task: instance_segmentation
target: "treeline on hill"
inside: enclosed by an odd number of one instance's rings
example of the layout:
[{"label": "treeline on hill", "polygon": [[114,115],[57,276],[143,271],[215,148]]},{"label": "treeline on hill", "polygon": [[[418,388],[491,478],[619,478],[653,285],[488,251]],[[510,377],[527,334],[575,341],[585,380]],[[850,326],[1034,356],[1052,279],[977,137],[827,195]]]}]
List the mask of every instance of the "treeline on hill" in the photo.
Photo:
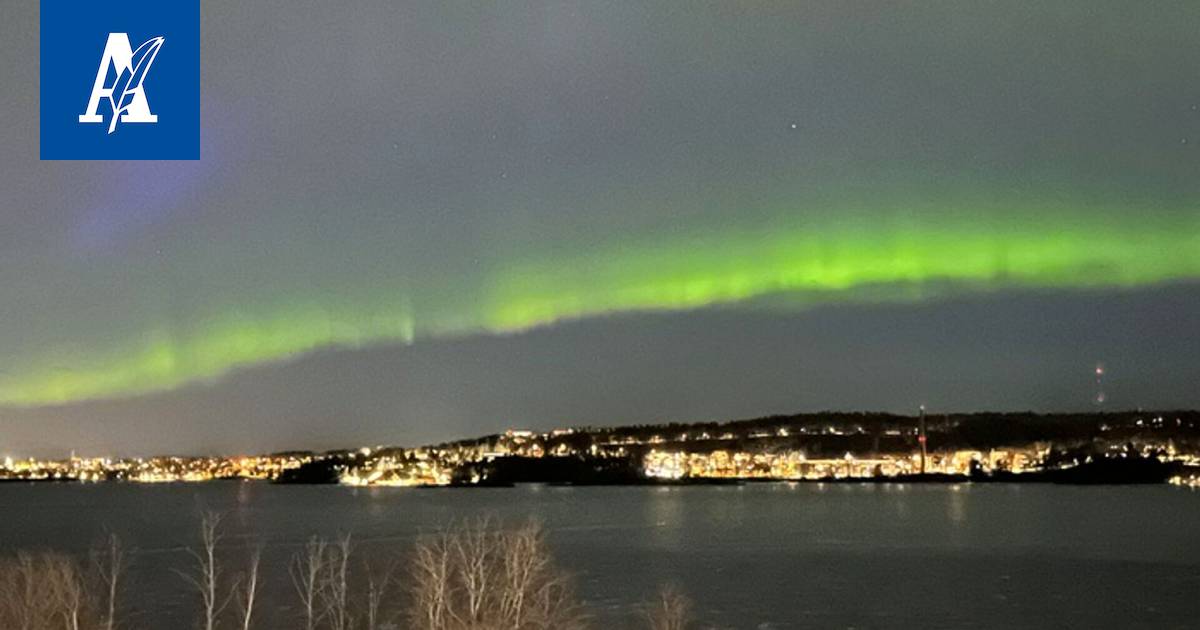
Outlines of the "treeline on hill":
[{"label": "treeline on hill", "polygon": [[[195,546],[189,549],[190,566],[176,568],[180,587],[190,593],[192,621],[181,627],[215,630],[219,628],[313,630],[583,630],[597,626],[584,602],[576,596],[570,575],[558,565],[547,544],[544,531],[535,521],[509,528],[486,518],[458,523],[420,538],[409,549],[393,554],[359,553],[349,534],[330,540],[312,536],[292,557],[287,567],[265,565],[261,546],[228,545],[220,514],[204,514]],[[57,552],[20,552],[0,559],[0,628],[7,630],[137,630],[137,616],[129,614],[128,572],[136,567],[135,555],[112,535],[85,560]],[[690,625],[690,601],[670,585],[655,598],[632,611],[651,630],[683,630]],[[265,592],[292,594],[289,603],[265,601]],[[288,589],[273,588],[280,581],[287,581]]]},{"label": "treeline on hill", "polygon": [[[1200,444],[1200,411],[1179,410],[1041,414],[1032,412],[994,412],[930,414],[926,418],[928,435],[947,448],[968,448],[983,449],[1022,446],[1038,442],[1073,443],[1100,439],[1124,441],[1151,436],[1170,439],[1187,444]],[[587,427],[572,434],[551,437],[546,441],[550,447],[561,443],[584,448],[593,440],[616,441],[629,438],[643,443],[656,436],[669,440],[686,433],[693,442],[698,434],[708,434],[713,442],[791,445],[806,445],[848,441],[835,438],[860,436],[858,444],[872,444],[875,436],[901,433],[892,443],[906,446],[914,443],[919,417],[885,413],[821,412],[789,415],[778,415],[724,422],[672,423],[601,428]],[[787,432],[787,437],[755,438],[751,436],[778,435],[781,428]],[[830,427],[840,431],[841,435],[829,434]],[[732,439],[719,439],[730,434]],[[863,442],[861,435],[871,438]]]}]

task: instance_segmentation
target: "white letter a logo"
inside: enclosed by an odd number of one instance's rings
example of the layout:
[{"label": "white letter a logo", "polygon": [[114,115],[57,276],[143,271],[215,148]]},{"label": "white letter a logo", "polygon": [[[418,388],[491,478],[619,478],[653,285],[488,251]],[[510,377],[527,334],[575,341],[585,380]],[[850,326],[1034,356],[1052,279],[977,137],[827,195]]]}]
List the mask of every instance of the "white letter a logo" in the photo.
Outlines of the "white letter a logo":
[{"label": "white letter a logo", "polygon": [[[111,33],[108,38],[85,113],[79,116],[79,123],[100,123],[104,120],[97,112],[101,98],[107,99],[112,112],[108,133],[114,133],[118,121],[134,123],[157,123],[157,116],[151,113],[143,88],[143,82],[164,41],[164,37],[154,37],[140,45],[136,50],[132,50],[127,33]],[[105,85],[110,66],[116,70],[112,85]]]}]

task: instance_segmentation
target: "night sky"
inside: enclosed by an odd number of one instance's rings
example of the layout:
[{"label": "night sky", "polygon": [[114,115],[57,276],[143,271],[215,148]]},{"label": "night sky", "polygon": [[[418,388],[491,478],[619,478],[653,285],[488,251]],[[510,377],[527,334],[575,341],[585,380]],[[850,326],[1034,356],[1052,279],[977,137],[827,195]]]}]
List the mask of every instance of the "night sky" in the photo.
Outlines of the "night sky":
[{"label": "night sky", "polygon": [[0,24],[0,262],[0,454],[232,452],[442,440],[508,428],[726,418],[815,410],[1076,410],[1096,408],[1095,366],[1105,365],[1105,408],[1197,407],[1200,402],[1200,6],[1193,2],[594,2],[203,1],[201,162],[38,162],[37,2],[7,2]]}]

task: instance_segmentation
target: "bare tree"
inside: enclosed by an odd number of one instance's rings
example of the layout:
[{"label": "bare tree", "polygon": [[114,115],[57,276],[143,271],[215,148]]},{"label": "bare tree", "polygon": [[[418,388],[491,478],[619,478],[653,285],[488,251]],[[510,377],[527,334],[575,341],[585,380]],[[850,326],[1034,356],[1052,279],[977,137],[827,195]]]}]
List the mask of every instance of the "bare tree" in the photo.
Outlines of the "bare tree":
[{"label": "bare tree", "polygon": [[320,595],[322,615],[328,622],[329,630],[349,630],[352,623],[352,616],[349,604],[350,578],[351,536],[347,533],[326,549],[326,557],[322,564]]},{"label": "bare tree", "polygon": [[690,623],[691,609],[691,601],[678,587],[672,584],[668,584],[661,589],[656,599],[643,607],[643,613],[649,625],[650,630],[685,630]]},{"label": "bare tree", "polygon": [[366,586],[365,601],[363,606],[364,612],[365,630],[379,630],[385,625],[393,622],[391,611],[384,608],[384,603],[389,599],[392,583],[395,573],[395,563],[390,561],[380,565],[366,561],[363,568],[366,579]]},{"label": "bare tree", "polygon": [[307,542],[302,551],[293,558],[289,571],[294,586],[301,601],[302,613],[304,620],[303,630],[314,630],[319,620],[320,590],[323,567],[327,553],[327,542],[313,535]]},{"label": "bare tree", "polygon": [[0,628],[7,630],[80,630],[93,624],[90,615],[92,608],[91,598],[76,560],[61,554],[20,552],[15,558],[0,560]]},{"label": "bare tree", "polygon": [[5,560],[3,568],[3,594],[4,592],[2,627],[18,630],[38,630],[48,625],[51,614],[48,604],[50,598],[47,593],[45,581],[39,579],[37,560],[34,555],[27,552],[19,552],[15,558]]},{"label": "bare tree", "polygon": [[410,583],[412,584],[411,603],[409,618],[413,627],[425,630],[444,630],[447,626],[446,612],[449,607],[454,569],[452,560],[453,548],[453,535],[450,529],[445,529],[418,541],[414,549]]},{"label": "bare tree", "polygon": [[485,517],[475,522],[461,527],[454,538],[454,560],[457,566],[460,590],[464,598],[462,605],[451,608],[450,613],[460,627],[475,627],[484,621],[485,613],[485,604],[490,594],[491,580],[495,566],[493,554],[497,536],[492,531],[490,520]]},{"label": "bare tree", "polygon": [[88,596],[81,572],[75,562],[68,557],[54,554],[49,554],[44,557],[44,573],[51,585],[48,589],[54,594],[54,604],[57,609],[57,615],[62,623],[63,630],[80,630],[84,622],[83,615],[88,603]]},{"label": "bare tree", "polygon": [[498,548],[503,559],[498,617],[506,627],[515,629],[534,628],[582,628],[586,624],[583,610],[574,593],[569,574],[558,567],[545,538],[545,533],[540,523],[531,520],[523,526],[500,534]]},{"label": "bare tree", "polygon": [[7,608],[11,617],[11,626],[19,630],[38,630],[49,626],[52,615],[51,595],[48,582],[40,577],[39,559],[29,552],[19,552],[8,568]]},{"label": "bare tree", "polygon": [[500,598],[501,613],[506,619],[511,619],[514,627],[521,627],[529,615],[529,609],[537,603],[528,600],[535,582],[547,572],[551,559],[548,554],[538,552],[542,543],[540,527],[535,523],[531,523],[509,535],[508,544],[501,549],[502,556],[503,586]]},{"label": "bare tree", "polygon": [[99,628],[103,630],[116,630],[118,626],[117,617],[120,590],[123,583],[123,577],[129,563],[128,554],[119,537],[113,533],[108,533],[102,544],[92,550],[91,558],[94,570],[100,581],[103,615]]},{"label": "bare tree", "polygon": [[572,592],[569,577],[556,566],[540,526],[534,522],[511,531],[498,528],[485,518],[441,531],[418,541],[412,562],[412,580],[409,619],[413,627],[423,630],[470,630],[483,628],[506,630],[570,630],[584,627],[584,615]]},{"label": "bare tree", "polygon": [[262,546],[255,546],[250,553],[246,571],[238,579],[235,587],[240,630],[251,630],[258,594]]},{"label": "bare tree", "polygon": [[202,630],[216,630],[220,617],[232,597],[232,590],[227,594],[222,594],[223,571],[219,563],[216,552],[219,543],[222,537],[221,529],[222,515],[214,512],[206,512],[202,517],[200,528],[201,550],[188,549],[195,562],[193,573],[179,572],[200,595],[203,618],[201,625]]}]

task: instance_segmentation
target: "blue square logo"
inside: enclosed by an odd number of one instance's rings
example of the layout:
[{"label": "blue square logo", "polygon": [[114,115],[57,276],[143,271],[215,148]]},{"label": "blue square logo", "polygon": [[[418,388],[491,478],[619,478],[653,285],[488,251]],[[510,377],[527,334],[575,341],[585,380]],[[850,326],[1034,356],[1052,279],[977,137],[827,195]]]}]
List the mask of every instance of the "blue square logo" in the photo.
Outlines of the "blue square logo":
[{"label": "blue square logo", "polygon": [[200,156],[200,0],[122,0],[116,3],[101,3],[78,0],[40,0],[40,152],[42,160],[198,160]]}]

